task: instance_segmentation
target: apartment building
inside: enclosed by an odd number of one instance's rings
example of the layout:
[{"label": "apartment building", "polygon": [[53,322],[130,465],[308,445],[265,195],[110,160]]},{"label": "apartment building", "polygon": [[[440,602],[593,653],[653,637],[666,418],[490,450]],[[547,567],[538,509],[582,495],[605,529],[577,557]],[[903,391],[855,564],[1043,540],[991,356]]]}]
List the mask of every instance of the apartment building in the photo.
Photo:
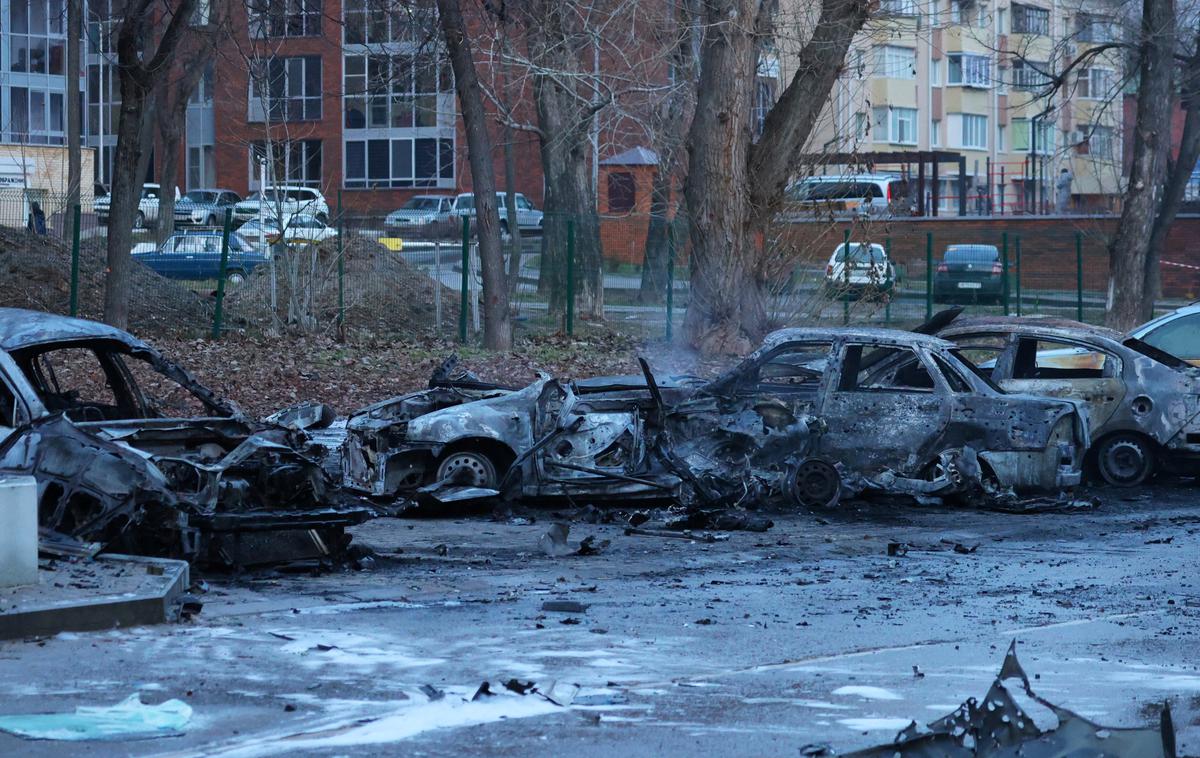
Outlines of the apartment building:
[{"label": "apartment building", "polygon": [[[1071,72],[1062,88],[1051,86],[1066,64],[1088,49],[1122,33],[1104,0],[1028,0],[883,0],[880,12],[855,40],[812,143],[819,150],[861,153],[868,162],[870,153],[944,150],[965,155],[969,186],[960,189],[957,175],[940,179],[939,200],[942,209],[958,208],[960,192],[966,192],[969,211],[1020,212],[1055,206],[1056,181],[1064,167],[1072,174],[1070,210],[1111,209],[1121,190],[1121,60],[1107,52]],[[888,164],[877,169],[901,172],[909,167]]]}]

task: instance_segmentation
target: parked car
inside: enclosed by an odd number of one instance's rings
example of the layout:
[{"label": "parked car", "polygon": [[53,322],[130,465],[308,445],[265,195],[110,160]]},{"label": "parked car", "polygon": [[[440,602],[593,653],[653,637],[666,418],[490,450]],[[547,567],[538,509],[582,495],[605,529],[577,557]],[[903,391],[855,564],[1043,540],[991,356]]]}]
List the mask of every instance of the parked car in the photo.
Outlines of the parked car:
[{"label": "parked car", "polygon": [[234,219],[237,224],[261,217],[270,218],[278,216],[288,217],[297,214],[306,214],[316,217],[323,223],[328,223],[330,211],[327,201],[319,190],[310,187],[298,186],[276,186],[254,193],[234,206]]},{"label": "parked car", "polygon": [[[518,227],[522,233],[533,233],[540,234],[543,230],[543,212],[536,209],[530,201],[521,193],[515,193],[516,212]],[[476,211],[475,206],[475,198],[473,193],[462,193],[456,197],[452,214],[455,218],[460,219],[464,216],[474,219]],[[506,236],[509,232],[509,224],[507,215],[506,192],[497,192],[497,204],[499,212],[501,233]]]},{"label": "parked car", "polygon": [[[146,228],[157,223],[159,212],[159,200],[161,192],[160,184],[150,183],[145,183],[142,189],[134,222],[134,228]],[[102,225],[108,225],[111,205],[111,195],[107,194],[95,199],[93,206],[98,222]],[[179,188],[174,188],[176,202],[180,199]]]},{"label": "parked car", "polygon": [[293,407],[262,421],[249,420],[232,402],[222,399],[152,347],[129,334],[103,324],[34,311],[0,308],[0,472],[31,475],[37,479],[40,527],[121,552],[170,556],[237,564],[292,557],[316,558],[346,545],[343,528],[377,514],[376,508],[344,492],[322,467],[323,448],[313,443],[306,430],[329,425],[334,413],[316,403]]},{"label": "parked car", "polygon": [[1200,459],[1200,370],[1145,342],[1113,330],[1061,319],[1043,318],[989,317],[955,320],[937,334],[957,344],[960,350],[1006,390],[1079,400],[1086,404],[1091,428],[1088,462],[1105,482],[1120,486],[1137,486],[1161,470],[1193,474]]},{"label": "parked car", "polygon": [[403,207],[388,214],[384,224],[390,229],[431,234],[440,231],[439,226],[446,226],[454,208],[455,197],[446,195],[418,195],[409,199]]},{"label": "parked car", "polygon": [[790,186],[785,192],[784,215],[886,217],[896,215],[907,215],[909,208],[909,183],[901,177],[887,174],[848,174],[809,177]]},{"label": "parked car", "polygon": [[1200,303],[1193,303],[1156,318],[1133,330],[1130,336],[1183,360],[1194,366],[1200,366]]},{"label": "parked car", "polygon": [[245,238],[257,242],[264,239],[267,245],[273,245],[282,238],[286,245],[293,247],[311,244],[318,244],[338,237],[338,231],[315,216],[304,214],[295,214],[286,218],[282,225],[277,219],[267,218],[260,223],[257,219],[247,222],[238,228],[238,232]]},{"label": "parked car", "polygon": [[[222,232],[215,230],[179,232],[168,238],[159,248],[150,250],[135,250],[132,254],[133,259],[167,278],[198,281],[219,279],[222,250]],[[227,281],[233,284],[239,284],[259,266],[270,260],[270,254],[254,245],[239,233],[230,234],[226,273]]]},{"label": "parked car", "polygon": [[947,247],[942,260],[937,263],[933,279],[933,299],[938,302],[1002,303],[1005,292],[1003,267],[998,249],[994,245],[971,244],[955,244]]},{"label": "parked car", "polygon": [[895,271],[884,247],[876,243],[867,244],[851,242],[848,249],[845,243],[837,245],[827,265],[824,278],[825,291],[829,296],[853,299],[889,296],[895,285]]},{"label": "parked car", "polygon": [[545,377],[520,390],[488,384],[470,375],[454,375],[451,361],[435,374],[428,389],[375,404],[349,417],[342,458],[345,485],[379,498],[444,489],[545,498],[710,500],[713,493],[753,491],[759,483],[804,505],[824,505],[844,491],[878,490],[922,496],[997,494],[1007,489],[1056,491],[1079,482],[1087,419],[1073,401],[1005,393],[961,357],[948,342],[925,335],[878,329],[784,329],[768,335],[762,347],[730,371],[709,382],[687,377],[656,377],[643,360],[643,375],[568,382]]},{"label": "parked car", "polygon": [[204,226],[215,227],[224,223],[225,213],[242,200],[239,195],[229,190],[213,189],[194,189],[185,193],[175,206],[174,217],[177,226]]}]

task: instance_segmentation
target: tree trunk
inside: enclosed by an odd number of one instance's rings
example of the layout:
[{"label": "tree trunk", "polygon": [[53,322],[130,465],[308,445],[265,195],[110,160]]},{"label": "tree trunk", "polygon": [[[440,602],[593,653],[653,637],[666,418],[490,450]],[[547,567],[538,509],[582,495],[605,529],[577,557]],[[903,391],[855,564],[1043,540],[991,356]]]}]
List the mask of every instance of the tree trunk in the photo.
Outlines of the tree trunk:
[{"label": "tree trunk", "polygon": [[511,125],[506,122],[503,128],[504,150],[504,164],[506,191],[506,213],[509,232],[509,246],[508,293],[511,302],[515,297],[519,280],[523,249],[523,242],[515,205],[516,163],[515,156],[514,131]]},{"label": "tree trunk", "polygon": [[1174,94],[1172,90],[1175,44],[1175,8],[1172,0],[1143,0],[1139,45],[1140,75],[1132,162],[1117,230],[1109,248],[1110,265],[1106,320],[1109,326],[1125,332],[1143,321],[1153,312],[1153,298],[1147,296],[1147,276],[1152,231],[1162,198],[1162,182],[1171,142],[1170,120]]},{"label": "tree trunk", "polygon": [[455,76],[455,81],[467,138],[476,212],[476,224],[483,280],[484,344],[488,349],[506,350],[512,347],[512,328],[500,235],[491,136],[488,131],[481,86],[476,73],[471,42],[468,36],[459,0],[437,0],[440,23]]},{"label": "tree trunk", "polygon": [[151,105],[148,90],[135,82],[132,76],[121,73],[121,100],[112,173],[111,202],[106,246],[108,271],[106,277],[104,320],[114,327],[125,329],[129,326],[130,277],[133,222],[137,213],[143,182],[149,159],[148,140]]},{"label": "tree trunk", "polygon": [[661,159],[653,180],[651,195],[650,214],[644,251],[644,258],[639,295],[639,303],[661,303],[666,297],[668,259],[670,255],[668,229],[671,222],[668,218],[672,177],[667,161]]},{"label": "tree trunk", "polygon": [[172,235],[175,229],[174,211],[175,207],[175,189],[178,184],[178,158],[181,135],[179,128],[160,130],[160,145],[162,155],[159,162],[160,170],[160,193],[158,219],[156,225],[157,238],[160,244]]},{"label": "tree trunk", "polygon": [[67,190],[68,194],[65,211],[64,235],[67,240],[73,240],[75,220],[74,208],[80,204],[81,184],[81,123],[79,78],[80,66],[80,48],[82,36],[82,0],[67,0],[67,22],[66,87],[68,168]]}]

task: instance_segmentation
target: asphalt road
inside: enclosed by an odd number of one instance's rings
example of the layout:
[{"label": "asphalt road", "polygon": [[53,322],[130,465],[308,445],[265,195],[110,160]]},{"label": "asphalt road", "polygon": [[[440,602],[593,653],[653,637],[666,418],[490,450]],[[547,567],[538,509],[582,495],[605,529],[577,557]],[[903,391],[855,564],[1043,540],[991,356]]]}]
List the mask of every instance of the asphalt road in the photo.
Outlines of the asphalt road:
[{"label": "asphalt road", "polygon": [[[826,514],[780,514],[768,533],[735,532],[716,544],[624,534],[617,526],[573,524],[571,543],[591,534],[613,542],[601,555],[549,558],[536,545],[554,516],[542,511],[534,524],[495,522],[484,516],[419,520],[381,520],[359,527],[356,538],[379,551],[375,569],[310,577],[270,572],[210,579],[203,612],[193,623],[0,644],[0,713],[41,712],[117,702],[136,691],[149,703],[179,697],[195,709],[185,736],[137,742],[29,743],[0,733],[0,755],[497,755],[796,755],[806,743],[828,743],[841,751],[888,741],[908,720],[928,721],[985,692],[1012,640],[1039,694],[1110,727],[1152,723],[1163,701],[1172,703],[1182,754],[1200,755],[1200,594],[1196,566],[1200,536],[1200,493],[1192,487],[1160,487],[1137,493],[1102,491],[1103,505],[1095,512],[1016,515],[882,503]],[[497,686],[514,677],[561,694],[581,686],[570,707],[511,693],[469,701],[484,679]],[[543,612],[545,601],[583,602],[584,612]],[[907,555],[888,557],[888,542],[909,543]],[[419,689],[427,683],[447,694],[434,702]]]}]

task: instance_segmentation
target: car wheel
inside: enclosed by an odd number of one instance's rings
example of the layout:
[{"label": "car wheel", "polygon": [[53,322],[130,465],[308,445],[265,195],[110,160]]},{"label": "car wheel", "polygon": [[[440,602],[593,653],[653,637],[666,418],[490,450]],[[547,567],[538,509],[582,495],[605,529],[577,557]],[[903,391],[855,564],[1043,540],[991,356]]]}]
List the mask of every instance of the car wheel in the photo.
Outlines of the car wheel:
[{"label": "car wheel", "polygon": [[1096,448],[1096,463],[1100,476],[1108,483],[1115,486],[1128,487],[1140,485],[1152,476],[1155,466],[1154,451],[1149,441],[1143,436],[1131,433],[1118,433],[1103,440]]},{"label": "car wheel", "polygon": [[146,227],[146,220],[145,216],[143,212],[139,211],[136,215],[135,219],[134,228],[141,229]]},{"label": "car wheel", "polygon": [[328,225],[328,216],[324,213],[320,213],[316,215],[316,219],[323,225]]},{"label": "car wheel", "polygon": [[205,222],[207,226],[213,227],[217,225],[217,217],[214,215],[210,215]]},{"label": "car wheel", "polygon": [[450,479],[454,484],[491,489],[495,489],[499,484],[495,466],[486,455],[472,451],[457,451],[446,455],[439,464],[436,475],[436,481],[440,482]]},{"label": "car wheel", "polygon": [[502,236],[509,236],[509,227],[507,221],[500,221],[500,232]]},{"label": "car wheel", "polygon": [[227,282],[232,285],[241,285],[245,280],[245,276],[243,272],[239,271],[232,271],[227,274]]},{"label": "car wheel", "polygon": [[788,483],[788,494],[796,504],[811,508],[831,509],[837,507],[841,492],[841,477],[836,467],[819,458],[808,458],[800,463],[790,476]]}]

